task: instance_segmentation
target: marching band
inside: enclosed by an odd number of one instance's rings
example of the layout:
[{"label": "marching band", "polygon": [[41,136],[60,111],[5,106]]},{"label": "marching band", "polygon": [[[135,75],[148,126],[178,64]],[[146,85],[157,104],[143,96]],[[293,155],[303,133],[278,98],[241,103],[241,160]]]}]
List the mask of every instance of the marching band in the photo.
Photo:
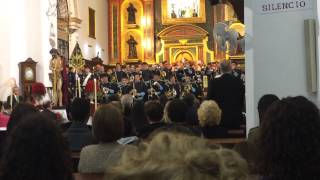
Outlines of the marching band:
[{"label": "marching band", "polygon": [[[128,94],[132,95],[136,101],[137,100],[146,101],[152,99],[157,99],[161,96],[166,96],[168,99],[181,98],[190,93],[194,94],[197,98],[201,98],[205,96],[206,88],[204,85],[209,83],[207,81],[220,76],[219,65],[218,63],[210,63],[206,66],[199,64],[192,65],[188,62],[182,62],[172,65],[167,62],[162,62],[164,63],[150,65],[144,62],[134,65],[122,65],[118,63],[116,64],[115,68],[110,68],[105,71],[104,66],[98,65],[91,69],[89,67],[85,67],[82,71],[76,72],[70,70],[68,74],[69,80],[69,94],[73,97],[77,96],[74,93],[77,85],[73,79],[80,79],[81,89],[84,89],[90,80],[97,79],[102,95],[102,101],[105,101],[108,97],[116,94],[120,96]],[[237,77],[242,79],[244,83],[244,73],[236,63],[232,63],[232,74]]]}]

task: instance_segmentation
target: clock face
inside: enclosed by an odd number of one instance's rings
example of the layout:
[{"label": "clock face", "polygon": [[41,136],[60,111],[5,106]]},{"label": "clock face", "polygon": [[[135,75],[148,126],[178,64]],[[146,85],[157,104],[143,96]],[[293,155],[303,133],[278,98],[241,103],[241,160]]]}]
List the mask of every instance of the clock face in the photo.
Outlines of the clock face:
[{"label": "clock face", "polygon": [[25,76],[24,74],[25,80],[29,81],[33,81],[34,79],[34,73],[32,68],[30,67],[26,67],[25,70]]}]

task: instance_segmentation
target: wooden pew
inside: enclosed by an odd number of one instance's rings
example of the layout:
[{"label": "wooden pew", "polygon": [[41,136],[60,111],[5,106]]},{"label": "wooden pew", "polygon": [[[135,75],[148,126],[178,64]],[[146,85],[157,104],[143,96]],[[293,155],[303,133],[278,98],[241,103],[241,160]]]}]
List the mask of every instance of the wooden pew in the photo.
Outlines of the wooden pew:
[{"label": "wooden pew", "polygon": [[220,138],[218,139],[212,139],[208,140],[211,141],[209,142],[215,144],[219,144],[224,147],[227,148],[233,148],[234,145],[237,144],[241,143],[246,141],[246,138]]},{"label": "wooden pew", "polygon": [[95,173],[74,173],[73,176],[74,176],[74,180],[103,180],[104,178],[103,179],[104,175],[103,174]]},{"label": "wooden pew", "polygon": [[78,166],[80,158],[80,152],[72,152],[72,163],[73,167],[71,168],[73,168],[73,172],[78,172]]}]

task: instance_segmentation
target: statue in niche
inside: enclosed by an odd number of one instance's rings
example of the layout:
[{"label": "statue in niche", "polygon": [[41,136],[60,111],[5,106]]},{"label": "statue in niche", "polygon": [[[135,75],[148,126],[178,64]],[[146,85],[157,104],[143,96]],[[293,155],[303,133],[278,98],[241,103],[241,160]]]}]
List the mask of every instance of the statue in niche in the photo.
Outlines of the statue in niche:
[{"label": "statue in niche", "polygon": [[127,8],[128,16],[128,24],[136,24],[136,20],[135,15],[137,11],[137,10],[132,3],[129,3],[129,7]]},{"label": "statue in niche", "polygon": [[177,18],[177,16],[174,10],[172,10],[171,14],[171,18]]},{"label": "statue in niche", "polygon": [[197,14],[196,9],[194,9],[193,12],[192,16],[194,17],[198,17],[198,12]]},{"label": "statue in niche", "polygon": [[130,37],[128,41],[127,41],[129,48],[129,52],[128,59],[136,59],[138,58],[137,53],[136,45],[138,44],[137,42],[131,34]]}]

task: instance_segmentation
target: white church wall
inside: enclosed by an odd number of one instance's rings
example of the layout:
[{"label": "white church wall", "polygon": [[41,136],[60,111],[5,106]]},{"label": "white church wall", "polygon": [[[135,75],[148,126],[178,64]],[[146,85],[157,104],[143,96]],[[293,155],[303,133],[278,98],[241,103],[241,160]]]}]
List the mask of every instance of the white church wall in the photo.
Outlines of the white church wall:
[{"label": "white church wall", "polygon": [[[84,58],[90,60],[96,56],[99,51],[99,56],[104,62],[106,65],[108,62],[108,36],[107,38],[108,32],[108,0],[96,0],[92,1],[86,0],[78,0],[79,14],[81,20],[82,20],[80,29],[75,32],[72,36],[72,43],[71,41],[72,47],[69,49],[71,54],[77,40],[78,41],[83,54]],[[95,30],[96,38],[89,38],[89,7],[95,10]]]},{"label": "white church wall", "polygon": [[[246,98],[247,120],[247,130],[259,124],[258,120],[257,103],[260,97],[265,94],[275,94],[280,97],[303,95],[315,102],[318,100],[316,95],[307,92],[307,82],[305,50],[304,27],[304,19],[316,18],[316,1],[310,0],[305,0],[311,3],[312,8],[287,12],[282,12],[266,14],[262,14],[258,7],[259,0],[245,0],[245,22],[247,30],[246,55]],[[279,3],[287,0],[278,0]]]},{"label": "white church wall", "polygon": [[[18,84],[19,82],[19,74],[18,63],[25,60],[29,57],[33,58],[34,60],[38,62],[37,76],[37,80],[44,83],[47,86],[51,86],[48,75],[49,71],[49,64],[50,56],[49,52],[51,48],[49,42],[50,25],[49,20],[46,14],[49,6],[49,2],[54,2],[57,0],[11,0],[1,2],[0,11],[0,21],[1,25],[0,32],[0,37],[1,41],[0,44],[0,96],[6,96],[1,91],[4,87],[3,86],[9,78],[15,78]],[[56,26],[56,22],[54,22],[54,26]]]}]

